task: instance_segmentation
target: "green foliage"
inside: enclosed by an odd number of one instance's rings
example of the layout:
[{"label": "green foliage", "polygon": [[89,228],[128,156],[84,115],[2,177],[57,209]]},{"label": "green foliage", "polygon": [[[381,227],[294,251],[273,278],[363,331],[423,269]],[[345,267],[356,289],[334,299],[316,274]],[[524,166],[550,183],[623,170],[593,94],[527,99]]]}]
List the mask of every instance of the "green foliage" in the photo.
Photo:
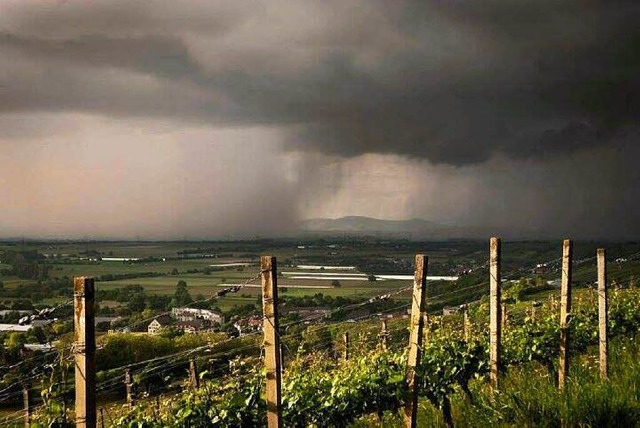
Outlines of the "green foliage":
[{"label": "green foliage", "polygon": [[[264,375],[258,366],[238,361],[234,366],[229,377],[223,380],[203,381],[200,390],[188,390],[173,400],[162,400],[159,411],[149,412],[147,403],[141,403],[133,408],[129,414],[114,421],[116,426],[141,428],[162,426],[171,427],[208,427],[213,426],[236,427],[266,426],[266,407],[264,400],[260,398],[261,385]],[[201,377],[206,377],[207,373],[203,372]]]},{"label": "green foliage", "polygon": [[376,351],[369,355],[341,363],[336,367],[327,359],[321,357],[311,363],[298,361],[285,374],[283,385],[283,417],[287,426],[303,427],[307,426],[330,427],[343,427],[348,425],[361,415],[373,412],[387,410],[397,410],[402,404],[402,399],[405,393],[404,373],[405,355],[380,351]]},{"label": "green foliage", "polygon": [[113,368],[170,354],[178,351],[176,343],[170,339],[159,336],[128,334],[110,334],[105,336],[96,354],[96,364],[98,370],[107,370]]},{"label": "green foliage", "polygon": [[[459,328],[437,316],[431,322],[436,325],[422,349],[422,359],[417,371],[419,378],[419,393],[442,411],[443,420],[449,424],[461,417],[451,406],[452,402],[469,413],[478,426],[501,425],[534,425],[557,426],[567,421],[592,426],[614,424],[631,425],[640,421],[640,399],[619,388],[598,382],[593,360],[586,359],[584,364],[572,364],[572,375],[586,380],[584,386],[570,382],[566,394],[558,393],[553,383],[554,375],[543,368],[552,370],[557,356],[559,331],[557,302],[553,301],[538,309],[536,320],[528,316],[522,321],[507,326],[503,336],[504,366],[512,383],[506,382],[502,394],[487,395],[486,381],[488,357],[488,338],[486,334],[475,334],[472,341],[461,340]],[[284,374],[282,387],[283,417],[286,426],[345,427],[364,415],[396,412],[403,405],[406,394],[406,352],[358,349],[349,361],[337,361],[332,358],[332,342],[339,332],[326,325],[300,331],[302,338],[301,354],[290,362]],[[260,395],[265,374],[254,358],[235,361],[229,374],[223,378],[211,379],[208,372],[202,372],[203,386],[197,391],[187,389],[171,399],[163,399],[159,410],[143,400],[126,415],[117,420],[117,425],[131,427],[174,426],[264,426],[266,415],[264,400]],[[113,335],[101,350],[103,357],[130,362],[198,346],[196,336],[185,336],[172,340],[137,336]],[[597,343],[596,294],[586,292],[575,298],[569,325],[573,355]],[[640,316],[636,304],[640,295],[638,289],[611,292],[611,336],[634,333],[640,329]],[[633,355],[622,363],[635,371],[615,375],[627,388],[633,391],[640,378],[639,348],[634,344]],[[214,353],[230,352],[244,347],[242,340],[254,340],[246,336],[235,342],[225,341]],[[487,319],[486,306],[481,305],[472,316]],[[353,337],[361,337],[366,345],[369,341],[365,331],[353,331]],[[615,393],[625,398],[605,398]],[[50,414],[60,409],[52,405]]]}]

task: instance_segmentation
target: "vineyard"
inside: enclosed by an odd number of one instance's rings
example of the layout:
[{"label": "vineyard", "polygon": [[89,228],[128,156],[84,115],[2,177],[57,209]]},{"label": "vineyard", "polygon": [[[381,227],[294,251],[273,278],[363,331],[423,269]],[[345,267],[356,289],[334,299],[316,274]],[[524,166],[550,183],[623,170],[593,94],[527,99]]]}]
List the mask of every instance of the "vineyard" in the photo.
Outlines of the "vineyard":
[{"label": "vineyard", "polygon": [[[593,263],[596,257],[572,262],[570,252],[556,261],[568,288],[535,302],[521,300],[523,290],[506,279],[522,272],[515,272],[501,278],[499,250],[487,265],[489,281],[450,291],[453,296],[492,286],[486,297],[463,306],[450,315],[425,313],[426,301],[439,297],[426,294],[425,273],[416,258],[416,280],[413,286],[332,310],[321,319],[304,319],[279,326],[277,312],[277,291],[275,265],[261,270],[265,306],[263,331],[191,348],[100,372],[91,394],[126,387],[127,403],[94,408],[97,426],[149,427],[164,426],[206,427],[271,426],[275,417],[275,426],[324,427],[368,426],[382,424],[413,426],[438,425],[454,426],[456,413],[481,414],[484,423],[521,424],[517,409],[528,399],[512,391],[508,379],[520,379],[521,384],[562,391],[556,397],[576,395],[576,386],[571,381],[572,375],[591,378],[602,391],[607,388],[609,338],[614,340],[618,362],[624,359],[640,328],[640,292],[626,272],[614,278],[599,264],[600,283],[591,277],[591,285],[570,292],[572,265]],[[31,426],[75,426],[79,419],[77,403],[74,417],[69,397],[74,358],[78,352],[76,343],[68,353],[57,353],[47,372],[33,375],[42,383],[42,404],[26,413]],[[360,308],[381,301],[395,301],[399,304],[383,312],[330,323],[333,312],[357,313]],[[155,390],[148,385],[161,385],[175,370],[189,373],[181,388]],[[591,424],[595,421],[562,420],[562,413],[549,416],[556,425]],[[394,298],[413,290],[413,298],[408,304]],[[543,417],[551,408],[525,414]],[[19,411],[11,421],[20,422],[24,415]],[[640,419],[624,420],[631,425],[640,423]],[[593,347],[599,347],[600,354],[594,359]],[[549,420],[527,421],[534,425]]]}]

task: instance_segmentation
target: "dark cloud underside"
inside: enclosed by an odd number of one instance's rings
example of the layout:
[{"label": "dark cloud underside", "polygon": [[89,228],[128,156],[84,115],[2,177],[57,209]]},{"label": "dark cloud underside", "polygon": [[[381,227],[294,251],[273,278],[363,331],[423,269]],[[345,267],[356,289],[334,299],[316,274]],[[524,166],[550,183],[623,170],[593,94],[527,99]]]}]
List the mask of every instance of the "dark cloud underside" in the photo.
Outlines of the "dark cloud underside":
[{"label": "dark cloud underside", "polygon": [[[448,2],[367,2],[346,10],[342,21],[314,4],[322,25],[313,25],[314,14],[287,16],[287,3],[271,7],[273,14],[283,14],[276,24],[261,19],[261,8],[252,11],[243,4],[235,10],[225,10],[229,23],[211,11],[211,26],[186,21],[161,28],[161,7],[152,2],[142,11],[139,4],[109,9],[109,16],[129,16],[125,29],[104,24],[99,13],[80,15],[87,20],[76,32],[68,19],[59,22],[72,28],[57,28],[54,18],[43,29],[5,25],[0,40],[3,52],[35,67],[51,66],[51,72],[37,76],[34,82],[4,81],[3,111],[31,109],[91,110],[110,115],[167,116],[225,126],[266,124],[295,126],[288,143],[290,148],[352,156],[370,152],[406,154],[439,163],[460,164],[483,162],[498,151],[517,158],[571,152],[586,147],[613,144],[623,135],[637,132],[640,65],[640,7],[636,1],[599,2],[557,1],[452,1]],[[106,75],[96,82],[73,79],[75,72],[90,73],[94,70],[121,69],[155,77],[164,88],[130,93]],[[272,23],[289,29],[271,43],[235,42],[249,21],[267,34]],[[193,44],[211,42],[213,57],[202,58]],[[357,19],[367,9],[373,9],[371,20]],[[97,30],[91,33],[92,20]]]}]

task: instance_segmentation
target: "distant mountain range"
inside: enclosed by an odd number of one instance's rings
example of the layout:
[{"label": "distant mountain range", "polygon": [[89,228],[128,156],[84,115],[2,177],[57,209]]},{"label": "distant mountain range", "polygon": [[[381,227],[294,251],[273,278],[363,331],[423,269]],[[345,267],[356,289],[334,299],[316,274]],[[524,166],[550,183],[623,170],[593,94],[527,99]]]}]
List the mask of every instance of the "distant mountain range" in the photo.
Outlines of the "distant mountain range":
[{"label": "distant mountain range", "polygon": [[407,236],[425,238],[441,238],[441,239],[479,236],[478,231],[470,228],[463,228],[441,224],[421,219],[397,220],[386,220],[360,216],[349,216],[335,219],[323,218],[307,219],[300,224],[300,232],[316,234],[323,234],[374,235]]}]

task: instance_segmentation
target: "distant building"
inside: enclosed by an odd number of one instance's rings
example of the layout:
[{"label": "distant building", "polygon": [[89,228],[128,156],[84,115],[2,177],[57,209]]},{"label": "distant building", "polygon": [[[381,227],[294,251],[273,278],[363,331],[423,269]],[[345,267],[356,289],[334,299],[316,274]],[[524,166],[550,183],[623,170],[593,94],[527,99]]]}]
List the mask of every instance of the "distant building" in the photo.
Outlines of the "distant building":
[{"label": "distant building", "polygon": [[158,334],[161,329],[166,327],[172,324],[173,322],[172,318],[168,315],[160,315],[152,320],[149,324],[147,328],[147,334],[154,335]]},{"label": "distant building", "polygon": [[180,321],[176,323],[172,326],[177,330],[187,334],[194,334],[202,330],[204,326],[203,320],[195,320],[193,321]]},{"label": "distant building", "polygon": [[172,316],[176,319],[180,321],[194,321],[199,320],[208,322],[212,324],[221,324],[225,321],[223,315],[217,312],[210,310],[184,307],[182,308],[173,308],[171,312]]},{"label": "distant building", "polygon": [[261,331],[263,323],[263,317],[252,317],[244,319],[239,320],[233,324],[237,330],[239,334],[245,334],[250,332]]},{"label": "distant building", "polygon": [[546,274],[550,272],[551,271],[546,263],[540,263],[542,264],[537,264],[535,268],[534,268],[532,272],[535,274],[541,275],[542,274]]},{"label": "distant building", "polygon": [[459,312],[460,311],[460,307],[458,306],[453,306],[455,307],[449,306],[443,308],[443,315],[446,316],[455,314]]}]

